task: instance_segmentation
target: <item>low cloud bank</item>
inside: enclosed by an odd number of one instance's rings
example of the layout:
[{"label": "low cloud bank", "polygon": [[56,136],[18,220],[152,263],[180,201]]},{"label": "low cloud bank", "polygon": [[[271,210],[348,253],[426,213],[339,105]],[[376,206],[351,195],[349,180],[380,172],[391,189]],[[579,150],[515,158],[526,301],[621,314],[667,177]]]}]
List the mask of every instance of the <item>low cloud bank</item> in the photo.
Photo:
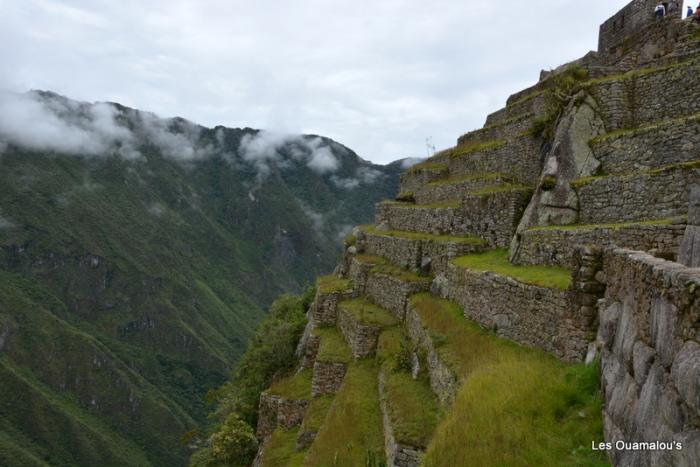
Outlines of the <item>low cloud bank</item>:
[{"label": "low cloud bank", "polygon": [[33,92],[21,94],[0,91],[0,151],[5,151],[9,144],[32,150],[76,155],[93,156],[118,155],[127,159],[135,159],[143,157],[138,147],[148,142],[159,148],[164,155],[181,160],[192,160],[203,157],[211,151],[210,147],[198,147],[200,128],[188,122],[177,121],[177,131],[172,130],[176,120],[159,118],[153,114],[136,111],[121,111],[114,105],[106,103],[89,104],[73,101],[53,94]]}]

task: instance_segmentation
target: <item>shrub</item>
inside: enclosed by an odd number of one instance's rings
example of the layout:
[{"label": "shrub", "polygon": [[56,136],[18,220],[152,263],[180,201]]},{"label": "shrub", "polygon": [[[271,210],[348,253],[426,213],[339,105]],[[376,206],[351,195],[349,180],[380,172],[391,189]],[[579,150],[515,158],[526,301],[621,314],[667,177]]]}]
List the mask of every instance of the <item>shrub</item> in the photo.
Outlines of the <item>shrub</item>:
[{"label": "shrub", "polygon": [[544,177],[542,181],[540,186],[543,191],[550,191],[556,187],[556,182],[557,184],[556,178],[553,176],[549,175]]},{"label": "shrub", "polygon": [[243,467],[249,465],[257,451],[258,443],[252,428],[236,414],[231,414],[222,425],[220,429],[211,438],[211,452],[214,458],[218,461],[234,467]]}]

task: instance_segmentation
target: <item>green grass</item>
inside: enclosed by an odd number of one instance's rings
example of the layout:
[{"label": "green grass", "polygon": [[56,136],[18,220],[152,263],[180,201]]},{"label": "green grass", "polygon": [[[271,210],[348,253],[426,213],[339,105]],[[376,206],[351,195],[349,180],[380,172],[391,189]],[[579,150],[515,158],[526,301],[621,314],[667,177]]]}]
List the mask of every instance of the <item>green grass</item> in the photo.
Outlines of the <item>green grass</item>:
[{"label": "green grass", "polygon": [[395,207],[406,209],[455,209],[460,207],[461,203],[457,200],[452,200],[436,203],[426,204],[420,205],[416,204],[404,203],[393,201],[386,201],[379,204],[385,205],[389,205]]},{"label": "green grass", "polygon": [[273,383],[270,388],[266,391],[268,394],[283,397],[289,400],[307,400],[311,398],[311,385],[312,371],[308,369],[281,379]]},{"label": "green grass", "polygon": [[440,171],[448,169],[447,164],[441,163],[432,162],[428,161],[415,165],[405,171],[405,173],[413,173],[421,171],[425,171],[429,170]]},{"label": "green grass", "polygon": [[406,358],[405,351],[410,345],[407,337],[400,328],[396,327],[383,331],[379,338],[377,354],[377,358],[381,362],[384,379],[384,396],[395,437],[398,442],[420,448],[426,447],[443,413],[431,389],[426,374],[422,374],[417,380],[413,379],[407,368],[400,368],[399,358]]},{"label": "green grass", "polygon": [[492,466],[607,466],[605,454],[590,451],[590,441],[603,439],[601,413],[596,366],[566,365],[540,350],[524,348],[479,329],[475,324],[464,319],[459,306],[426,293],[411,297],[411,304],[419,315],[423,324],[435,338],[440,356],[455,372],[463,383],[450,410],[435,432],[427,451],[424,465],[433,467],[465,465]]},{"label": "green grass", "polygon": [[364,254],[359,254],[354,256],[354,259],[361,263],[369,265],[379,265],[388,264],[387,260],[381,257],[372,255]]},{"label": "green grass", "polygon": [[295,448],[297,431],[298,430],[294,429],[288,431],[281,428],[277,428],[270,437],[264,447],[261,458],[261,465],[268,467],[302,467],[306,451],[296,452]]},{"label": "green grass", "polygon": [[459,184],[464,182],[477,181],[500,179],[504,181],[512,181],[513,177],[509,175],[493,172],[495,173],[480,173],[448,178],[434,181],[428,183],[428,186],[438,186]]},{"label": "green grass", "polygon": [[352,358],[351,352],[342,337],[337,328],[332,328],[316,328],[312,331],[314,335],[320,337],[320,345],[315,359],[320,362],[335,363],[349,363]]},{"label": "green grass", "polygon": [[341,278],[335,275],[328,275],[317,278],[317,287],[320,293],[326,295],[338,292],[338,293],[346,291],[352,289],[352,284],[351,280]]},{"label": "green grass", "polygon": [[387,263],[374,266],[371,271],[371,273],[389,275],[405,282],[420,283],[429,283],[432,279],[428,276],[420,276],[413,272]]},{"label": "green grass", "polygon": [[391,326],[397,323],[396,319],[391,313],[384,309],[375,305],[364,299],[359,298],[354,300],[342,301],[337,305],[340,309],[352,315],[355,320],[363,324],[384,327]]},{"label": "green grass", "polygon": [[574,189],[600,180],[613,177],[623,179],[638,176],[648,176],[652,177],[661,175],[676,170],[691,170],[700,168],[700,160],[694,160],[692,161],[682,162],[671,164],[651,170],[643,170],[631,173],[619,174],[610,174],[594,176],[582,177],[576,179],[570,182],[570,184]]},{"label": "green grass", "polygon": [[491,140],[493,141],[478,142],[461,144],[451,149],[449,153],[450,157],[461,157],[470,155],[479,152],[491,151],[499,148],[505,145],[507,141],[501,140]]},{"label": "green grass", "polygon": [[369,453],[383,457],[383,442],[382,425],[377,384],[378,367],[374,359],[363,360],[350,365],[344,381],[331,406],[324,423],[320,430],[305,459],[304,465],[310,467],[322,466],[345,467],[353,467],[364,466]]},{"label": "green grass", "polygon": [[606,141],[626,136],[634,136],[669,127],[676,126],[682,127],[693,122],[700,121],[700,113],[696,113],[691,115],[677,118],[663,120],[652,123],[639,126],[635,128],[627,128],[615,130],[590,139],[589,144],[594,145]]},{"label": "green grass", "polygon": [[300,428],[299,432],[316,432],[321,428],[330,409],[332,403],[335,397],[335,394],[329,394],[313,398],[306,410],[303,422]]},{"label": "green grass", "polygon": [[443,243],[454,243],[476,245],[484,245],[485,241],[479,237],[471,236],[461,236],[435,235],[418,232],[404,231],[389,229],[391,230],[378,230],[373,226],[362,226],[362,230],[369,234],[381,236],[401,238],[411,240],[417,240]]},{"label": "green grass", "polygon": [[468,194],[474,196],[481,196],[499,193],[510,192],[521,192],[532,191],[532,187],[524,185],[516,184],[500,184],[496,185],[469,192]]},{"label": "green grass", "polygon": [[452,263],[460,267],[469,269],[476,272],[492,272],[503,276],[507,276],[524,283],[542,287],[565,290],[571,285],[571,272],[564,268],[540,266],[524,266],[511,264],[508,260],[508,251],[503,249],[499,249],[482,253],[469,255],[453,259]]},{"label": "green grass", "polygon": [[639,221],[620,223],[598,224],[583,224],[561,225],[541,226],[528,229],[530,231],[551,231],[562,230],[567,231],[582,230],[605,229],[616,230],[638,226],[659,226],[672,225],[674,221],[671,219],[660,219],[656,220]]}]

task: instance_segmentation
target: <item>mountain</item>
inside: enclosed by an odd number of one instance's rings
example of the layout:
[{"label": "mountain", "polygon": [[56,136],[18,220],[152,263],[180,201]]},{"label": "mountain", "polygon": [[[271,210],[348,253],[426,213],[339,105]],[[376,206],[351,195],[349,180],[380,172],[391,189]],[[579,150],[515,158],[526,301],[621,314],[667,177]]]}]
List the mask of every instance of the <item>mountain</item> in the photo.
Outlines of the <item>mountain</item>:
[{"label": "mountain", "polygon": [[47,92],[0,95],[0,382],[0,465],[183,465],[190,454],[185,434],[206,422],[205,394],[223,383],[273,298],[282,293],[299,291],[317,275],[331,270],[338,258],[340,241],[354,224],[369,222],[375,201],[395,195],[403,161],[380,167],[361,159],[352,150],[327,138],[311,135],[276,135],[253,129],[205,128],[179,118],[167,119],[112,103],[87,104]]}]

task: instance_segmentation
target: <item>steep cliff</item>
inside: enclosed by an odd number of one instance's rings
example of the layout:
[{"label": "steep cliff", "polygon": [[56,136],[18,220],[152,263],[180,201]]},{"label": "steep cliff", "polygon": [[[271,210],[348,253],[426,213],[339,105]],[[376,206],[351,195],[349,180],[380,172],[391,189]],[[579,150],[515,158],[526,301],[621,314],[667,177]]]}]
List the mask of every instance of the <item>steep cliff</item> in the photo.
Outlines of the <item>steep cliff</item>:
[{"label": "steep cliff", "polygon": [[[392,466],[521,465],[643,465],[694,466],[700,457],[700,364],[698,322],[700,314],[700,271],[697,267],[697,212],[700,159],[697,121],[700,114],[700,46],[698,26],[672,18],[658,22],[636,15],[635,29],[601,29],[601,51],[545,73],[536,85],[509,97],[506,107],[488,116],[484,128],[460,136],[458,144],[403,173],[399,198],[378,204],[374,225],[357,227],[346,241],[346,254],[332,277],[321,278],[299,346],[297,367],[286,376],[279,375],[261,396],[256,430],[261,445],[254,465],[388,465]],[[615,17],[636,13],[643,2],[635,1]]]}]

